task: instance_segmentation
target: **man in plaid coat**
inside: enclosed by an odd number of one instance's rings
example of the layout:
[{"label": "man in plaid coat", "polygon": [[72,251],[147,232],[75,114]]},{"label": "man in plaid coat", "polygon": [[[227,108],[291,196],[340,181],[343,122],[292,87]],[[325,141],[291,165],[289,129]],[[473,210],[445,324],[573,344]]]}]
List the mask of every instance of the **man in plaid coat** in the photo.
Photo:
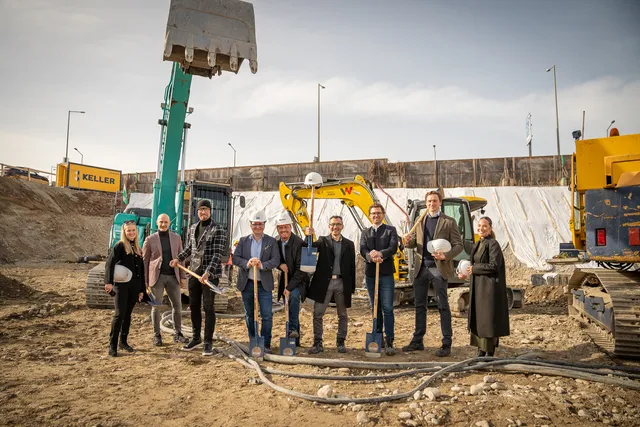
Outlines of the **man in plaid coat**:
[{"label": "man in plaid coat", "polygon": [[221,260],[226,249],[226,234],[223,228],[211,220],[211,205],[210,200],[202,200],[198,201],[197,210],[199,221],[190,227],[185,249],[170,263],[172,267],[190,257],[190,269],[203,277],[199,280],[191,276],[188,285],[191,316],[193,332],[193,339],[183,347],[184,350],[191,351],[201,344],[201,327],[202,323],[201,302],[204,307],[205,321],[203,355],[208,356],[213,355],[212,339],[215,328],[214,292],[204,283],[208,280],[217,286],[222,273],[222,267]]}]

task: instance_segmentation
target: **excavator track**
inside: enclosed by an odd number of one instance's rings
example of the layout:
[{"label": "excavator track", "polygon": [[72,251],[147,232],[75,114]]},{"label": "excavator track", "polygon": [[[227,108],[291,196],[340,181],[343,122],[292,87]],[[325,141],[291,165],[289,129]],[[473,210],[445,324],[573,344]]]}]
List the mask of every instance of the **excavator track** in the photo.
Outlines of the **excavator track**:
[{"label": "excavator track", "polygon": [[[107,294],[104,289],[105,263],[103,262],[90,270],[87,278],[85,291],[86,297],[86,304],[88,308],[103,309],[114,309],[114,304],[113,297]],[[216,313],[224,313],[228,311],[229,296],[226,294],[215,295],[214,304],[214,309]],[[229,286],[227,277],[223,275],[220,281],[219,285],[224,288]],[[165,305],[169,306],[169,302],[165,300]]]},{"label": "excavator track", "polygon": [[640,358],[640,272],[628,272],[604,269],[576,269],[569,282],[570,293],[568,302],[569,312],[571,316],[588,325],[587,331],[595,343],[614,356],[632,358]]}]

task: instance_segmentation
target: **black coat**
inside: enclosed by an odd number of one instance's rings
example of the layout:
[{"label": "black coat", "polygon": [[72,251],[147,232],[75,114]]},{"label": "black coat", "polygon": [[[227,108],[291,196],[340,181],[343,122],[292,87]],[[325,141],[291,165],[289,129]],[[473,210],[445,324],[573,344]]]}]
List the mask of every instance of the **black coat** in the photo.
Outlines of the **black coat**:
[{"label": "black coat", "polygon": [[[130,254],[126,254],[123,242],[118,242],[114,247],[109,256],[106,262],[105,273],[105,284],[109,284],[121,286],[128,285],[137,287],[139,289],[138,293],[145,293],[144,266],[143,257],[134,253]],[[114,271],[116,264],[122,265],[132,271],[132,278],[129,282],[123,283],[114,283]]]},{"label": "black coat", "polygon": [[380,266],[379,274],[382,276],[387,275],[393,275],[395,271],[394,259],[397,252],[398,244],[398,237],[396,228],[382,223],[374,237],[373,227],[369,227],[362,232],[360,240],[360,254],[366,260],[365,271],[365,275],[371,277],[375,277],[375,263],[370,261],[367,256],[371,250],[376,250],[382,253],[383,261]]},{"label": "black coat", "polygon": [[[292,233],[285,247],[284,259],[283,260],[282,243],[280,236],[276,239],[280,256],[280,264],[286,263],[288,270],[288,284],[287,288],[290,292],[299,287],[301,297],[301,301],[305,301],[306,297],[307,286],[309,283],[309,274],[300,270],[301,258],[301,251],[303,246],[306,246],[305,242],[295,234]],[[278,281],[278,301],[284,295],[284,273],[278,268],[281,272]]]},{"label": "black coat", "polygon": [[470,291],[470,303],[468,325],[469,331],[479,337],[488,338],[506,336],[510,335],[508,304],[506,289],[506,278],[505,265],[502,251],[498,242],[495,238],[488,237],[475,244],[471,253],[472,271]]},{"label": "black coat", "polygon": [[[315,272],[312,277],[307,296],[317,302],[324,302],[331,278],[334,261],[335,260],[331,236],[322,236],[312,245],[318,249],[318,260]],[[344,299],[347,308],[351,306],[351,295],[355,293],[356,285],[356,278],[355,247],[353,242],[343,236],[342,241],[340,265],[344,289]]]}]

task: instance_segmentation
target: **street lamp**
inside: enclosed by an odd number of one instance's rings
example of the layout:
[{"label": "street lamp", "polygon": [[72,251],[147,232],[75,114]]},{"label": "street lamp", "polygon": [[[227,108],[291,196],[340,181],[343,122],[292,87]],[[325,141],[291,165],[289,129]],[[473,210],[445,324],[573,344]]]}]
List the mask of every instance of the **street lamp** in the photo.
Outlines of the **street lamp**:
[{"label": "street lamp", "polygon": [[234,160],[233,165],[235,169],[236,166],[236,149],[231,145],[233,144],[229,143],[228,144],[232,149],[234,153]]},{"label": "street lamp", "polygon": [[63,162],[67,163],[68,161],[68,157],[69,137],[70,117],[70,114],[73,113],[85,114],[85,111],[68,110],[68,119],[67,128],[66,147],[65,156],[63,160]]},{"label": "street lamp", "polygon": [[325,89],[325,86],[322,85],[318,83],[318,142],[317,153],[317,157],[316,161],[320,163],[320,93],[321,89]]},{"label": "street lamp", "polygon": [[615,120],[612,120],[608,128],[607,129],[605,137],[608,137],[609,135],[609,130],[611,127],[615,122]]},{"label": "street lamp", "polygon": [[81,156],[81,164],[83,164],[83,155],[78,149],[74,147],[74,150],[78,152]]},{"label": "street lamp", "polygon": [[560,145],[559,132],[559,127],[558,108],[557,89],[556,72],[556,68],[555,64],[550,68],[546,69],[546,72],[550,72],[553,68],[554,78],[554,90],[555,98],[556,120],[556,124],[557,144],[557,154],[559,159],[561,159]]}]

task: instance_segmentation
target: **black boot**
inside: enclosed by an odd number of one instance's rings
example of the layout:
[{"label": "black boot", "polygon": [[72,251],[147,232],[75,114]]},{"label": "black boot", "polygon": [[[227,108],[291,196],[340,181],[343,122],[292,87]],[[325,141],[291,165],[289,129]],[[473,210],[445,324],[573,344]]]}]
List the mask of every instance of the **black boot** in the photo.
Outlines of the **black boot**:
[{"label": "black boot", "polygon": [[347,350],[345,344],[345,340],[341,339],[338,339],[336,345],[337,343],[337,351],[340,353],[347,353]]},{"label": "black boot", "polygon": [[476,357],[482,357],[486,356],[486,352],[484,351],[479,348],[478,348],[477,352]]},{"label": "black boot", "polygon": [[396,353],[394,348],[393,347],[393,340],[388,337],[386,337],[385,340],[385,354],[388,356],[392,356]]},{"label": "black boot", "polygon": [[120,337],[120,347],[124,350],[128,352],[134,352],[134,350],[127,342],[127,338],[128,334],[121,334]]},{"label": "black boot", "polygon": [[308,350],[308,354],[317,354],[323,352],[323,346],[322,341],[318,341],[313,343],[315,344]]},{"label": "black boot", "polygon": [[110,345],[109,348],[108,355],[111,357],[117,357],[117,348]]}]

